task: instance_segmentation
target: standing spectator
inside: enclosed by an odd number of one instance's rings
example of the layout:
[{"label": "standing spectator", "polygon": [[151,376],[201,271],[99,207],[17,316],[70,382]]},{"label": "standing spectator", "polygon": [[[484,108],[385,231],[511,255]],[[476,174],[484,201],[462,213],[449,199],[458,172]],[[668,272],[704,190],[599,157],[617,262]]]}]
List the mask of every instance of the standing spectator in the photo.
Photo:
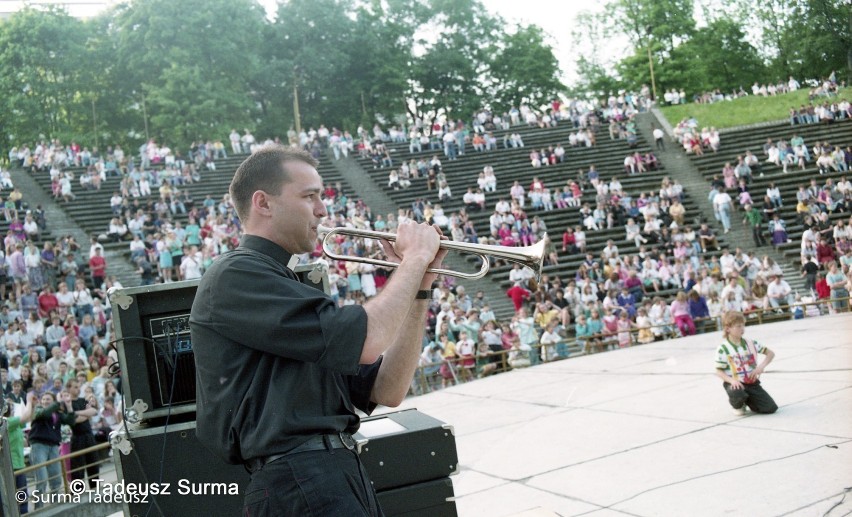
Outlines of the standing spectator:
[{"label": "standing spectator", "polygon": [[[71,452],[79,451],[96,445],[90,421],[92,417],[97,416],[97,410],[89,406],[89,402],[80,396],[80,384],[78,380],[72,379],[66,383],[67,393],[63,394],[63,402],[68,413],[74,413],[77,422],[72,426]],[[72,479],[85,479],[87,475],[90,489],[96,488],[96,480],[99,476],[98,453],[90,452],[83,455],[71,458]]]},{"label": "standing spectator", "polygon": [[233,154],[238,154],[242,153],[240,142],[240,136],[236,129],[232,129],[231,133],[229,134],[229,138],[231,145]]},{"label": "standing spectator", "polygon": [[26,264],[23,252],[23,244],[19,242],[15,246],[13,252],[8,256],[9,273],[14,283],[16,299],[20,299],[23,284],[27,282],[27,271]]},{"label": "standing spectator", "polygon": [[28,241],[25,253],[25,260],[28,282],[34,292],[38,292],[44,287],[45,283],[44,269],[42,265],[42,259],[41,254],[35,245],[32,241]]},{"label": "standing spectator", "polygon": [[747,203],[745,206],[745,217],[743,220],[743,224],[748,223],[752,230],[752,235],[756,246],[763,246],[767,244],[762,232],[763,218],[761,212],[752,205]]},{"label": "standing spectator", "polygon": [[655,125],[653,131],[653,136],[655,140],[656,149],[665,151],[665,147],[664,138],[665,135],[662,129]]},{"label": "standing spectator", "polygon": [[515,313],[520,312],[521,308],[523,308],[525,300],[529,300],[532,293],[523,287],[520,282],[515,282],[515,284],[506,291],[506,296],[512,299],[512,303],[515,307]]},{"label": "standing spectator", "polygon": [[77,272],[79,267],[74,259],[74,252],[68,251],[65,256],[65,260],[60,263],[60,273],[63,275],[65,283],[69,290],[73,290],[76,282]]},{"label": "standing spectator", "polygon": [[[57,401],[56,395],[52,392],[48,391],[41,396],[40,405],[35,408],[31,429],[28,438],[31,448],[31,464],[41,464],[59,457],[59,447],[62,439],[61,432],[61,425],[73,426],[75,422],[75,414]],[[62,486],[62,475],[59,462],[55,462],[40,468],[35,473],[37,481],[37,490],[44,495],[48,480],[52,493],[59,493]],[[40,507],[42,503],[37,501],[36,508]]]},{"label": "standing spectator", "polygon": [[719,219],[724,228],[724,233],[727,234],[730,230],[731,225],[730,216],[732,209],[732,199],[728,193],[723,190],[717,193],[712,200],[714,208],[714,212],[719,215]]},{"label": "standing spectator", "polygon": [[846,311],[849,306],[849,292],[847,288],[847,277],[838,267],[836,262],[832,261],[828,263],[828,271],[825,277],[825,281],[830,289],[830,296],[832,300],[832,306],[835,311]]},{"label": "standing spectator", "polygon": [[[26,404],[23,411],[20,416],[12,416],[12,404],[10,400],[4,400],[1,405],[0,418],[5,419],[8,427],[9,443],[13,470],[19,470],[26,467],[24,456],[24,437],[23,428],[25,424],[31,420],[35,395],[34,393],[28,393],[26,400]],[[15,476],[15,485],[17,489],[21,489],[26,492],[27,481],[26,474],[19,474]],[[19,511],[22,515],[28,513],[28,505],[26,501],[19,503]]]},{"label": "standing spectator", "polygon": [[89,266],[94,288],[97,289],[104,283],[106,270],[106,262],[104,256],[103,258],[101,248],[95,248],[94,252],[95,254],[89,260]]}]

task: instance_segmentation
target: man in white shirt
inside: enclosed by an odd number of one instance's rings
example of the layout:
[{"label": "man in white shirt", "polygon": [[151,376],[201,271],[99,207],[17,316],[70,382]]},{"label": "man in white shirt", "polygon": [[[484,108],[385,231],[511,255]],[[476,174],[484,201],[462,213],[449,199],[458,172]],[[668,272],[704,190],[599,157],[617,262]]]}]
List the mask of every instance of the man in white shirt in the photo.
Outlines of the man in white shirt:
[{"label": "man in white shirt", "polygon": [[500,198],[500,200],[496,203],[495,207],[495,211],[499,213],[499,214],[503,214],[508,213],[511,209],[510,205],[504,198]]},{"label": "man in white shirt", "polygon": [[52,357],[46,361],[48,372],[51,379],[55,377],[59,372],[59,365],[65,361],[65,357],[62,352],[61,347],[57,345],[51,351]]},{"label": "man in white shirt", "polygon": [[732,198],[728,193],[723,190],[717,193],[713,199],[714,211],[719,214],[722,223],[726,234],[730,231],[731,223],[730,218],[730,214],[732,207]]},{"label": "man in white shirt", "polygon": [[618,248],[612,239],[609,239],[605,247],[602,251],[605,258],[608,260],[618,257]]},{"label": "man in white shirt", "polygon": [[665,147],[664,138],[665,134],[661,128],[655,127],[653,131],[653,136],[655,140],[656,149],[665,151]]},{"label": "man in white shirt", "polygon": [[533,278],[533,273],[527,268],[523,268],[518,264],[514,264],[513,268],[509,274],[509,279],[511,283],[520,283],[521,286],[527,288],[529,279]]},{"label": "man in white shirt", "polygon": [[767,292],[770,304],[774,308],[780,310],[781,304],[792,305],[795,301],[792,295],[792,291],[790,285],[779,275],[775,275],[772,282],[768,285]]},{"label": "man in white shirt", "polygon": [[745,295],[745,290],[739,282],[738,277],[734,275],[728,276],[728,283],[722,290],[719,297],[723,300],[727,300],[729,293],[733,293],[738,307],[742,306]]},{"label": "man in white shirt", "polygon": [[815,231],[810,227],[806,227],[806,228],[802,235],[801,246],[803,250],[806,247],[808,242],[809,242],[815,246],[817,242],[817,235]]},{"label": "man in white shirt", "polygon": [[725,248],[722,255],[719,258],[719,262],[722,275],[726,276],[733,272],[734,268],[735,259],[734,255],[731,254],[727,248]]},{"label": "man in white shirt", "polygon": [[236,129],[232,129],[232,131],[229,136],[229,139],[231,143],[233,154],[239,154],[242,152],[240,142],[240,136]]},{"label": "man in white shirt", "polygon": [[448,131],[447,133],[443,135],[444,151],[445,156],[450,160],[456,160],[456,139],[455,135],[452,131]]},{"label": "man in white shirt", "polygon": [[445,302],[441,304],[441,309],[436,316],[436,321],[434,331],[434,335],[439,336],[442,324],[446,319],[448,322],[453,321],[453,312],[452,307],[450,303]]}]

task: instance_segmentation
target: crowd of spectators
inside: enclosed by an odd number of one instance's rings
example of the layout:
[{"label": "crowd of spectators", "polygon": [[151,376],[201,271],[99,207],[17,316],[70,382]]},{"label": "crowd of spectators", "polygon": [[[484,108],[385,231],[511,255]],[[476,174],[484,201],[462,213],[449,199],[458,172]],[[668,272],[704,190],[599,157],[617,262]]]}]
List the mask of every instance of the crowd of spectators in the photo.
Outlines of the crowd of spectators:
[{"label": "crowd of spectators", "polygon": [[685,153],[700,156],[706,151],[718,152],[721,146],[721,137],[719,131],[714,127],[704,127],[699,132],[698,125],[698,121],[693,117],[688,117],[681,120],[673,129],[673,136],[683,147]]},{"label": "crowd of spectators", "polygon": [[[558,264],[561,257],[587,253],[586,234],[604,228],[625,227],[624,239],[639,250],[633,255],[620,256],[616,242],[609,241],[599,257],[589,253],[572,278],[544,277],[537,285],[521,267],[512,270],[509,293],[518,308],[512,320],[497,321],[481,291],[471,298],[453,278],[445,277],[435,289],[429,324],[432,332],[424,349],[423,364],[448,383],[495,371],[499,353],[506,352],[513,367],[567,356],[566,339],[574,335],[587,352],[699,331],[728,307],[743,310],[782,307],[796,300],[772,259],[737,250],[734,255],[725,250],[720,258],[704,256],[720,247],[711,227],[686,222],[680,183],[664,178],[658,191],[643,192],[634,198],[624,191],[616,176],[604,181],[593,165],[562,185],[550,187],[536,177],[527,188],[517,182],[495,203],[488,234],[479,235],[467,213],[487,208],[486,194],[498,193],[497,176],[490,164],[477,174],[476,185],[463,195],[465,207],[447,215],[439,204],[420,198],[396,214],[376,215],[361,200],[353,199],[340,184],[326,186],[321,196],[329,214],[327,224],[391,232],[406,218],[440,224],[454,240],[513,246],[531,245],[547,231],[546,223],[533,212],[576,207],[581,224],[565,230],[561,244],[549,242],[545,264]],[[116,157],[115,149],[88,163],[103,184],[113,175],[111,161],[121,182],[110,202],[114,217],[102,239],[127,242],[144,283],[198,278],[217,256],[237,245],[241,229],[228,196],[196,202],[180,187],[201,180],[201,169],[215,170],[215,159],[226,156],[220,142],[196,144],[185,160],[148,142],[138,168]],[[642,95],[620,94],[599,105],[555,103],[543,113],[522,107],[497,116],[484,110],[473,115],[471,123],[449,121],[428,127],[416,122],[410,127],[373,128],[372,134],[360,127],[354,136],[337,128],[288,132],[288,142],[306,148],[318,157],[328,148],[336,159],[354,152],[372,158],[377,167],[390,167],[388,186],[402,189],[421,179],[438,192],[438,202],[452,198],[439,156],[451,160],[466,152],[468,142],[476,153],[498,148],[498,141],[489,141],[490,132],[522,124],[543,127],[569,122],[577,129],[575,145],[591,145],[586,137],[603,122],[609,125],[611,138],[629,140],[636,130],[631,116],[644,107]],[[382,288],[390,272],[381,267],[346,261],[328,261],[332,297],[340,304],[364,303]],[[103,294],[112,280],[102,278],[90,294],[93,312],[78,315],[100,330],[95,334],[108,339],[109,306]],[[332,245],[340,255],[381,256],[381,247],[371,239],[337,236]],[[694,135],[702,149],[719,149],[719,133],[712,129],[697,132],[697,122],[686,120],[683,134]],[[232,153],[247,152],[276,139],[259,142],[247,131],[229,136]],[[431,159],[412,156],[395,166],[387,142],[409,143],[409,152],[436,151]],[[658,165],[652,152],[625,158],[625,174],[633,174]],[[57,299],[81,288],[69,266],[56,276]],[[74,240],[63,239],[55,253],[57,262],[74,262],[81,271],[79,248],[69,254]],[[76,304],[55,307],[61,328],[74,327],[78,317]],[[560,144],[537,152],[539,165],[559,163],[564,157]],[[520,133],[505,131],[503,148],[524,148]],[[61,171],[69,155],[57,162],[55,157],[35,168]],[[33,289],[21,281],[21,298],[31,299]],[[302,261],[325,260],[319,247]],[[81,345],[88,357],[98,355],[90,341]],[[542,353],[530,351],[536,345],[547,345]],[[841,262],[841,273],[848,274],[849,264]],[[44,354],[52,354],[56,346],[45,346]],[[96,242],[92,242],[92,256],[99,255]],[[38,293],[54,294],[46,285]],[[55,317],[48,310],[43,324]]]},{"label": "crowd of spectators", "polygon": [[[754,82],[750,89],[753,96],[772,97],[797,91],[802,88],[802,84],[790,75],[786,82],[768,83],[762,84],[758,81]],[[836,95],[839,89],[846,85],[842,82],[838,84],[835,71],[827,77],[818,81],[814,80],[806,81],[810,87],[808,98],[809,102]],[[690,100],[697,104],[708,104],[725,101],[730,101],[742,97],[746,97],[750,94],[741,86],[725,94],[720,88],[693,94]],[[687,95],[684,89],[670,88],[663,93],[664,105],[687,104]]]},{"label": "crowd of spectators", "polygon": [[830,306],[819,300],[830,297],[843,298],[851,280],[852,252],[842,269],[832,262],[826,275],[817,277],[821,287],[813,293],[795,293],[784,278],[781,268],[769,257],[737,249],[732,254],[726,247],[720,256],[705,257],[698,244],[693,244],[695,253],[686,259],[676,251],[685,245],[683,240],[678,241],[675,250],[641,245],[637,254],[621,256],[616,243],[610,239],[599,257],[588,253],[575,274],[566,277],[545,275],[536,283],[532,273],[517,266],[510,273],[511,286],[506,293],[513,301],[516,311],[510,321],[497,319],[482,290],[470,296],[462,285],[437,287],[434,291],[429,323],[430,334],[420,360],[425,380],[434,388],[489,374],[506,366],[514,368],[568,357],[572,339],[584,353],[589,353],[717,329],[719,317],[727,310],[743,311],[751,318],[758,317],[757,311],[771,311],[795,318],[848,309],[844,302],[836,301]]},{"label": "crowd of spectators", "polygon": [[[106,294],[111,287],[122,287],[115,278],[107,276],[102,246],[93,239],[87,251],[70,236],[61,237],[56,243],[44,241],[40,250],[33,240],[19,237],[10,229],[0,255],[0,387],[17,415],[23,411],[28,393],[40,404],[35,410],[30,433],[31,464],[41,463],[49,459],[107,441],[109,433],[121,424],[120,381],[116,376],[118,357],[110,342],[113,336],[111,306]],[[72,469],[88,464],[88,468],[74,473],[75,478],[89,477],[90,485],[97,476],[96,455],[87,454],[70,460]],[[39,489],[44,492],[49,473],[51,489],[61,488],[58,464],[36,470]],[[45,421],[58,411],[77,416],[69,420],[63,419],[61,433],[59,417],[51,423]],[[87,265],[90,278],[82,276]]]}]

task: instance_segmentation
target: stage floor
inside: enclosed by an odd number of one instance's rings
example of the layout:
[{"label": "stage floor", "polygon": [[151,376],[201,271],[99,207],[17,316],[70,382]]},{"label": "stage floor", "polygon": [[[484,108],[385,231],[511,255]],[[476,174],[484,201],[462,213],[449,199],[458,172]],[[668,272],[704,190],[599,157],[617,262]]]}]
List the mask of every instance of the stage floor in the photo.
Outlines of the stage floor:
[{"label": "stage floor", "polygon": [[399,409],[412,408],[454,425],[461,471],[453,479],[459,513],[462,517],[525,515],[657,516],[782,515],[821,516],[843,500],[829,515],[845,515],[852,511],[852,494],[844,494],[852,484],[852,315],[840,315],[747,327],[745,336],[766,344],[777,354],[761,381],[780,407],[775,415],[735,415],[714,372],[713,356],[721,337],[720,332],[576,358],[499,375],[407,400]]}]

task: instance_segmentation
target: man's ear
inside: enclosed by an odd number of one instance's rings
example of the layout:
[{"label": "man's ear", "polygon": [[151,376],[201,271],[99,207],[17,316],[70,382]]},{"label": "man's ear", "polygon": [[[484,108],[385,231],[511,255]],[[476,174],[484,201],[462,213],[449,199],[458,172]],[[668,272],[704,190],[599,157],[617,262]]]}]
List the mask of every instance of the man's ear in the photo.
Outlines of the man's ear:
[{"label": "man's ear", "polygon": [[260,215],[267,215],[271,214],[271,209],[269,201],[270,196],[262,190],[258,190],[253,193],[251,200],[252,210]]}]

